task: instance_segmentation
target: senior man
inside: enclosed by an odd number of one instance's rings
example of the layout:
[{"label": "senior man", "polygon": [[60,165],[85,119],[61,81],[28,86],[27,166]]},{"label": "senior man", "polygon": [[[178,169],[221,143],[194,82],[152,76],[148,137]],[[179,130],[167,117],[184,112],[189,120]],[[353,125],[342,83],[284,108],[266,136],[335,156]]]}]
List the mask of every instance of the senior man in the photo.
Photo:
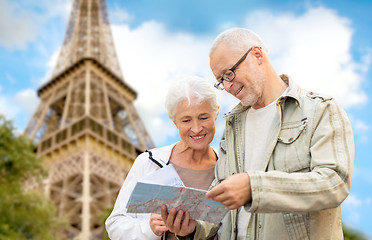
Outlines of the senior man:
[{"label": "senior man", "polygon": [[[350,191],[354,157],[354,143],[351,125],[344,110],[329,96],[307,91],[301,88],[287,75],[278,75],[270,61],[267,48],[259,36],[245,28],[234,28],[221,33],[215,40],[210,52],[210,66],[217,81],[214,87],[226,91],[240,100],[239,104],[225,115],[226,125],[220,144],[219,158],[215,168],[216,178],[213,188],[207,193],[207,197],[220,202],[232,210],[224,219],[218,232],[219,240],[268,239],[343,239],[341,212],[340,205],[348,195]],[[217,228],[197,221],[196,229],[186,238],[203,239],[216,233]],[[167,225],[177,229],[186,229],[186,226],[175,226],[179,221],[171,221],[173,216],[168,216]],[[320,52],[320,56],[328,53]]]}]

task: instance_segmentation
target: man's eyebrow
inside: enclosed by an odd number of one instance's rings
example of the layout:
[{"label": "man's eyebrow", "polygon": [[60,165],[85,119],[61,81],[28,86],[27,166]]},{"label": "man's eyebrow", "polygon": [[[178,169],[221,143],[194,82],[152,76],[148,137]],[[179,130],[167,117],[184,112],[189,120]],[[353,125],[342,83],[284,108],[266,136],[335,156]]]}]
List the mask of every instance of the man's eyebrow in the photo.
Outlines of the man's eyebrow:
[{"label": "man's eyebrow", "polygon": [[218,78],[216,77],[217,80],[220,80],[225,72],[229,70],[230,69],[223,69],[219,77]]}]

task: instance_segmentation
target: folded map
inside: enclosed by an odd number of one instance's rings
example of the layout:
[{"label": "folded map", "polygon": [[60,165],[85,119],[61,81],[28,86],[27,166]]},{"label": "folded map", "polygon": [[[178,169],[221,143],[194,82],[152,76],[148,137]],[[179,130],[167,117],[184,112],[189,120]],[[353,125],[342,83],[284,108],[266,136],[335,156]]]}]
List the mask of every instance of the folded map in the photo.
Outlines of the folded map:
[{"label": "folded map", "polygon": [[206,191],[197,189],[179,186],[173,186],[140,182],[137,183],[129,199],[127,206],[127,213],[161,213],[161,207],[164,203],[169,209],[174,208],[185,211],[190,212],[190,218],[196,220],[196,219],[214,223],[219,223],[229,210],[222,204],[214,200],[205,198]]},{"label": "folded map", "polygon": [[127,213],[161,213],[161,207],[164,203],[169,209],[174,208],[185,211],[190,212],[190,218],[196,220],[196,219],[214,223],[219,223],[229,210],[222,204],[216,201],[210,199],[206,199],[205,195],[207,191],[186,187],[172,186],[137,182],[137,183],[131,195],[127,205]]}]

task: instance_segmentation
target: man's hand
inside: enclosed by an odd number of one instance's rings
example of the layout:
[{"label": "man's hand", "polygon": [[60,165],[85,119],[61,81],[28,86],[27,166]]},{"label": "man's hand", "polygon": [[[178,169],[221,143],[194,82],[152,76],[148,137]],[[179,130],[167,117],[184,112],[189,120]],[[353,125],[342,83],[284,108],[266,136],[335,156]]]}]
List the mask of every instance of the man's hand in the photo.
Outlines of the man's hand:
[{"label": "man's hand", "polygon": [[251,188],[249,175],[246,173],[240,173],[235,175],[230,176],[213,188],[206,194],[206,198],[210,198],[216,201],[220,202],[230,209],[230,210],[238,208],[242,206],[252,199],[251,193]]},{"label": "man's hand", "polygon": [[151,229],[154,233],[155,235],[160,236],[165,232],[169,230],[168,229],[165,225],[164,221],[162,219],[161,215],[156,213],[151,213],[150,220],[150,225]]},{"label": "man's hand", "polygon": [[161,210],[161,215],[164,222],[169,231],[174,233],[179,236],[186,236],[190,234],[195,230],[196,226],[195,221],[191,219],[188,212],[182,212],[184,211],[180,210],[177,212],[175,208],[172,208],[168,213],[166,205],[162,205]]}]

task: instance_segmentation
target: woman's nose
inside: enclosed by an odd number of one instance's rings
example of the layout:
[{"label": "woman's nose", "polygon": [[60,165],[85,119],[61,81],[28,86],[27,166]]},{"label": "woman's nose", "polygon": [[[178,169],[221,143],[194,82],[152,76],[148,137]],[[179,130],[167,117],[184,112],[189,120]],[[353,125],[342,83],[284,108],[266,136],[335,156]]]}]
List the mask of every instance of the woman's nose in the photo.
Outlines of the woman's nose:
[{"label": "woman's nose", "polygon": [[198,121],[194,121],[193,126],[192,124],[192,129],[191,129],[194,133],[198,133],[202,130],[202,126],[200,122]]}]

